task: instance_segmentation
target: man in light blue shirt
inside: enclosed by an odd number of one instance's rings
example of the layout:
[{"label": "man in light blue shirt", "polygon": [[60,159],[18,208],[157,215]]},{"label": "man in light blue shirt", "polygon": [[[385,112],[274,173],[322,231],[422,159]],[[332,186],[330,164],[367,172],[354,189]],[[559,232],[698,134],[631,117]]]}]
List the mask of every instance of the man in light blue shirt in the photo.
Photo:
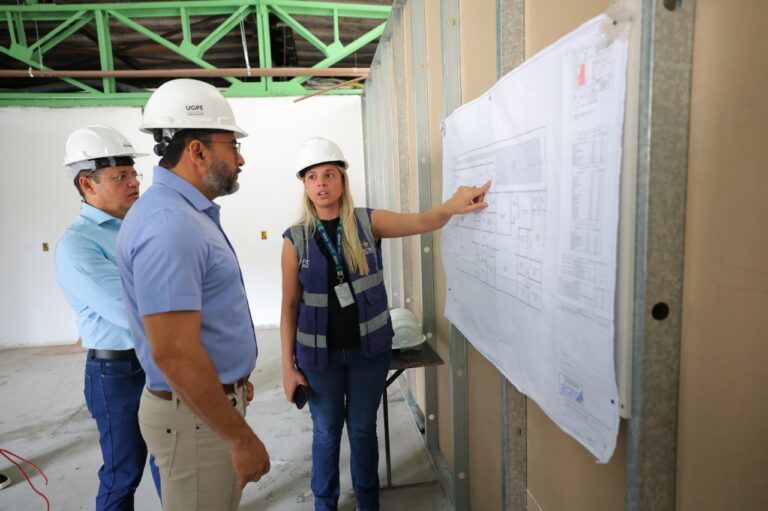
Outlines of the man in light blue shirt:
[{"label": "man in light blue shirt", "polygon": [[237,177],[244,162],[236,139],[246,134],[235,125],[233,112],[219,91],[203,81],[183,79],[166,82],[152,94],[144,110],[142,130],[153,133],[161,159],[153,174],[154,182],[125,218],[118,241],[118,263],[138,356],[147,373],[147,386],[141,399],[138,423],[161,472],[164,510],[237,510],[243,486],[269,472],[269,457],[264,445],[244,420],[249,375],[255,366],[257,351],[255,334],[237,257],[219,222],[219,207],[211,200],[238,190]]},{"label": "man in light blue shirt", "polygon": [[[93,125],[73,132],[67,140],[65,164],[83,201],[81,214],[66,230],[57,244],[55,255],[57,279],[65,297],[75,312],[82,345],[88,349],[85,373],[85,397],[87,406],[97,425],[103,461],[99,474],[100,482],[96,502],[96,510],[120,510],[133,509],[134,493],[142,477],[148,451],[139,429],[137,417],[139,401],[146,377],[135,354],[116,261],[116,244],[122,219],[139,196],[139,174],[135,171],[133,158],[139,156],[125,137],[111,126]],[[157,488],[159,492],[159,478],[156,468],[151,464]]]}]

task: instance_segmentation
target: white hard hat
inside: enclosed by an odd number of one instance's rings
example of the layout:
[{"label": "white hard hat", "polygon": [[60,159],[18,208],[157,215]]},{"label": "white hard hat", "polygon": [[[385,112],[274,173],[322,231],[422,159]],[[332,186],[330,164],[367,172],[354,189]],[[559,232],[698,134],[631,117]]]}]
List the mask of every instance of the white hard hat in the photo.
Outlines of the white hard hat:
[{"label": "white hard hat", "polygon": [[390,310],[390,314],[394,331],[393,344],[392,349],[402,349],[415,348],[421,345],[426,339],[422,332],[422,328],[413,312],[404,308],[395,308]]},{"label": "white hard hat", "polygon": [[300,180],[303,176],[303,172],[309,168],[319,164],[331,162],[339,162],[344,170],[348,168],[348,163],[341,150],[334,142],[326,138],[316,137],[308,140],[304,143],[299,151],[297,159],[296,168],[298,169],[296,175]]},{"label": "white hard hat", "polygon": [[[143,153],[137,153],[131,143],[121,132],[110,126],[97,124],[73,131],[69,136],[66,142],[66,152],[63,164],[68,168],[70,175],[72,179],[82,170],[94,170],[108,166],[117,166],[123,164],[132,164],[131,158],[147,156]],[[120,161],[119,158],[127,158],[128,160]]]},{"label": "white hard hat", "polygon": [[157,129],[203,129],[229,131],[234,133],[237,138],[247,137],[247,133],[236,125],[233,112],[228,102],[217,88],[205,82],[192,79],[175,79],[162,84],[150,97],[143,111],[141,130],[150,134]]}]

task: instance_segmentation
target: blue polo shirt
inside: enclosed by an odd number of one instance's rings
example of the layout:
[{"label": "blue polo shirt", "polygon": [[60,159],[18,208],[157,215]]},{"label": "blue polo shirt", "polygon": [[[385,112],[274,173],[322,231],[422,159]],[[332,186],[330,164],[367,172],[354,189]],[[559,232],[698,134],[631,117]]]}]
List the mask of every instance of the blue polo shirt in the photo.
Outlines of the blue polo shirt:
[{"label": "blue polo shirt", "polygon": [[131,329],[134,335],[137,355],[147,375],[147,386],[153,390],[171,390],[153,359],[142,320],[143,316],[173,311],[201,311],[201,343],[211,359],[222,383],[232,383],[250,374],[254,368],[257,354],[256,338],[237,257],[221,227],[219,219],[219,206],[213,203],[188,182],[165,168],[156,165],[153,172],[153,184],[131,208],[123,223],[118,240],[118,262]]},{"label": "blue polo shirt", "polygon": [[84,202],[79,217],[67,228],[57,244],[55,255],[56,274],[59,285],[66,299],[74,311],[83,346],[87,348],[110,350],[127,350],[134,347],[127,315],[123,303],[123,297],[117,265],[116,252],[118,234],[121,224],[120,220]]}]

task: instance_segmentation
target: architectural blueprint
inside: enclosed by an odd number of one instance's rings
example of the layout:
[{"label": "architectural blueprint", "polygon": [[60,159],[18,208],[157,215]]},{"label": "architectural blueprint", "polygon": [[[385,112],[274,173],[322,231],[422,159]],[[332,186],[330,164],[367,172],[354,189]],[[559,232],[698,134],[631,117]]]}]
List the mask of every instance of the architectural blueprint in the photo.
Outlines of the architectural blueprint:
[{"label": "architectural blueprint", "polygon": [[444,199],[462,184],[478,185],[492,179],[486,210],[452,219],[443,230],[442,249],[447,281],[446,317],[520,390],[536,401],[551,419],[605,463],[615,448],[619,420],[613,349],[618,216],[623,113],[626,84],[627,40],[602,38],[603,17],[597,17],[549,47],[506,76],[480,98],[457,109],[444,123]]}]

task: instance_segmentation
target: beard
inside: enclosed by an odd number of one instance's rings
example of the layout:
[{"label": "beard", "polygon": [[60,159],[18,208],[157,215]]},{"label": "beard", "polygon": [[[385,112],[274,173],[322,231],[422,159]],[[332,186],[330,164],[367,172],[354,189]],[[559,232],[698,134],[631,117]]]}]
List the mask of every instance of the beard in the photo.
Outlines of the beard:
[{"label": "beard", "polygon": [[215,158],[209,171],[203,178],[203,182],[207,188],[217,196],[222,196],[235,193],[239,188],[239,184],[237,180],[237,176],[239,169],[230,170],[224,162],[217,158]]}]

